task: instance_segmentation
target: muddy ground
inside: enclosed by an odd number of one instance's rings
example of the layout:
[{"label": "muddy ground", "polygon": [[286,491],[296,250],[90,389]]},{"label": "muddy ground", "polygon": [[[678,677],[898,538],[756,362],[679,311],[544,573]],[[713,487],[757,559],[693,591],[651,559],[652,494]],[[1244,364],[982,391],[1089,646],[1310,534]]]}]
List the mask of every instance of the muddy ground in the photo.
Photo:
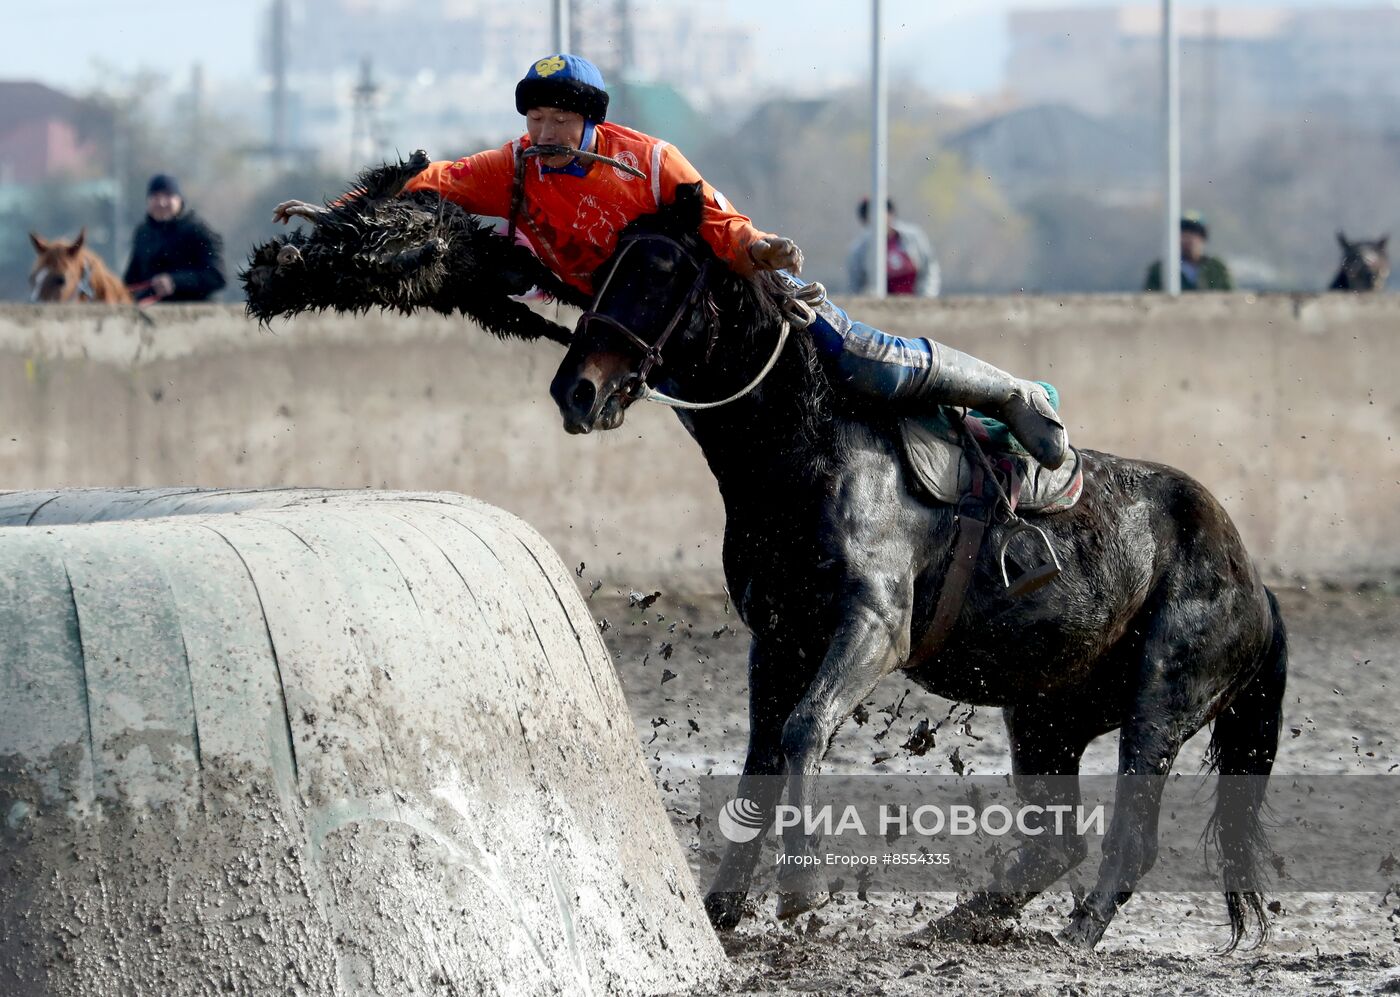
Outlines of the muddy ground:
[{"label": "muddy ground", "polygon": [[[1028,908],[1010,942],[999,946],[940,945],[927,949],[905,947],[898,939],[952,906],[954,894],[872,893],[865,902],[844,893],[820,911],[788,923],[775,920],[771,896],[754,897],[753,914],[724,941],[733,969],[709,994],[912,994],[984,992],[998,994],[1365,994],[1400,992],[1400,899],[1373,894],[1285,894],[1271,912],[1273,936],[1264,948],[1221,955],[1216,950],[1227,939],[1222,898],[1210,895],[1138,895],[1123,909],[1094,953],[1063,950],[1052,941],[1072,900],[1067,891],[1046,894]],[[685,787],[688,774],[739,772],[746,741],[746,630],[723,599],[685,600],[662,594],[646,610],[629,605],[628,593],[601,589],[590,600],[624,683],[640,740],[684,846],[695,838]],[[1275,773],[1386,773],[1400,761],[1392,730],[1400,710],[1400,595],[1392,588],[1358,592],[1318,591],[1295,586],[1279,592],[1292,640],[1284,738]],[[960,763],[968,772],[1006,773],[1007,749],[998,711],[978,709],[966,723],[942,725],[936,749],[918,758],[898,748],[906,736],[874,738],[893,716],[892,734],[907,735],[923,718],[966,717],[967,710],[891,676],[868,701],[875,722],[844,726],[827,761],[827,771],[951,772]],[[1084,772],[1113,772],[1117,740],[1111,735],[1092,745],[1084,760]],[[1195,771],[1205,751],[1204,736],[1187,744],[1177,765]]]}]

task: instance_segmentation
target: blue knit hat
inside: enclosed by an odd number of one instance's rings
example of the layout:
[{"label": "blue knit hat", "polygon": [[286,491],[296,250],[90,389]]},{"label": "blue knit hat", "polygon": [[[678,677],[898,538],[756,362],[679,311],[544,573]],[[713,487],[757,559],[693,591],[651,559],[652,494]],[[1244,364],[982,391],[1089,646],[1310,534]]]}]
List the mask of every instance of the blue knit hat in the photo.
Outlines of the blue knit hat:
[{"label": "blue knit hat", "polygon": [[535,62],[516,87],[516,106],[521,115],[536,107],[554,107],[579,113],[588,121],[601,122],[605,120],[609,98],[603,77],[598,67],[588,60],[571,54],[550,55]]}]

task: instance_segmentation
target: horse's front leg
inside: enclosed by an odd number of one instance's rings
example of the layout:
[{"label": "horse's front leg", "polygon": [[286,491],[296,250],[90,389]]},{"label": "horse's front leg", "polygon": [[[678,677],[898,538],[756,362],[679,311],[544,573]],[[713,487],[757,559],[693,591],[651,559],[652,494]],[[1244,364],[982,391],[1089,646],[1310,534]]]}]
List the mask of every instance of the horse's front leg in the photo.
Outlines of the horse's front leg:
[{"label": "horse's front leg", "polygon": [[790,671],[795,650],[786,646],[780,654],[778,640],[755,638],[750,649],[749,672],[749,699],[750,727],[748,749],[743,773],[734,797],[754,803],[766,817],[761,832],[748,841],[728,843],[705,900],[705,907],[712,925],[718,930],[729,930],[737,926],[766,834],[774,819],[774,810],[781,796],[784,765],[781,738],[784,723],[803,691],[804,683]]},{"label": "horse's front leg", "polygon": [[[874,688],[880,679],[906,660],[909,652],[909,614],[907,600],[881,600],[866,591],[846,600],[843,623],[838,627],[817,674],[782,727],[781,745],[788,771],[788,803],[799,815],[816,811],[815,784],[821,762],[838,727]],[[792,917],[824,904],[830,899],[815,842],[808,837],[800,823],[783,828],[784,854],[778,877],[779,892],[778,917]]]}]

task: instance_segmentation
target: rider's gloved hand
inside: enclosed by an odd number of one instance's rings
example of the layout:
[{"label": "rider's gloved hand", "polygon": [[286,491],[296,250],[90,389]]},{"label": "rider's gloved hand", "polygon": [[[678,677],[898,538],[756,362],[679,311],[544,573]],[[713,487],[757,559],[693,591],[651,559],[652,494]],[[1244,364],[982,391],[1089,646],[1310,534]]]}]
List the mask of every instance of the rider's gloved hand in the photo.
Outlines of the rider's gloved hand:
[{"label": "rider's gloved hand", "polygon": [[803,253],[793,240],[778,236],[770,236],[756,241],[749,246],[749,255],[756,268],[767,270],[787,270],[793,273],[800,273],[803,261]]}]

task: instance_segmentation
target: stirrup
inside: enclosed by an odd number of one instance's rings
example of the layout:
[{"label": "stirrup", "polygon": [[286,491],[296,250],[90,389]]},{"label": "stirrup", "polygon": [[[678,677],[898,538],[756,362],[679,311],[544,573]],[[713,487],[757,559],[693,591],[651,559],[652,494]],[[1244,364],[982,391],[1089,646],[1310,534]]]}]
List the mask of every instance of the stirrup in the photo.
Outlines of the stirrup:
[{"label": "stirrup", "polygon": [[[1020,598],[1036,591],[1053,581],[1060,575],[1062,568],[1055,551],[1047,535],[1039,526],[1018,518],[1008,529],[1000,545],[999,562],[1004,585],[1013,599]],[[1018,575],[1014,583],[1008,578],[1007,559],[1011,544],[1018,537],[1027,533],[1038,540],[1049,557],[1048,561],[1041,560]]]}]

